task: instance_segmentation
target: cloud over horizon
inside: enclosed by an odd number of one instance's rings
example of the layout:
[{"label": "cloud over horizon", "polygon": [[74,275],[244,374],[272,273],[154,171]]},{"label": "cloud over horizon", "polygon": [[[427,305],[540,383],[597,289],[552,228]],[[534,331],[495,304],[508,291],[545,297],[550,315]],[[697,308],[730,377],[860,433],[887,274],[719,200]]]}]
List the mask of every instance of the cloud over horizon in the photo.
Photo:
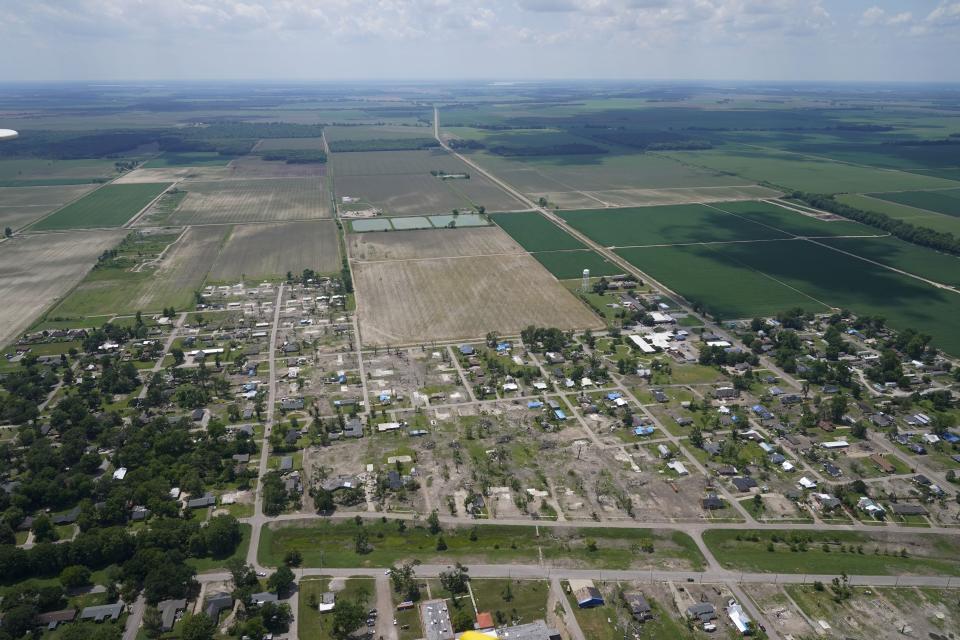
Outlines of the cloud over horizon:
[{"label": "cloud over horizon", "polygon": [[901,80],[960,81],[960,70],[953,60],[960,59],[960,0],[871,1],[853,0],[498,0],[471,4],[437,0],[0,0],[0,78],[7,80],[197,79],[556,78],[825,80]]}]

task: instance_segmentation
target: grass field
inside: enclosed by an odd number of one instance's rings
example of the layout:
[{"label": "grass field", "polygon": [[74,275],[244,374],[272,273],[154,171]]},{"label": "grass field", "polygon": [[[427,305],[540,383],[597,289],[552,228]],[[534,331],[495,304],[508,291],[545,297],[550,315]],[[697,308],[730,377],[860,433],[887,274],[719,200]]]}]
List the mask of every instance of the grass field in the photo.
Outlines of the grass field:
[{"label": "grass field", "polygon": [[325,127],[324,133],[328,141],[353,140],[398,139],[421,138],[433,137],[433,128],[429,126],[376,125],[361,125],[357,126],[333,126]]},{"label": "grass field", "polygon": [[32,230],[52,230],[122,226],[168,187],[170,183],[148,184],[114,184],[106,185],[73,202],[33,225]]},{"label": "grass field", "polygon": [[286,223],[267,225],[260,224],[235,226],[210,270],[209,277],[210,281],[234,282],[242,278],[252,281],[282,277],[289,271],[299,275],[306,267],[320,273],[331,273],[339,271],[341,265],[336,225],[328,219],[308,222]]},{"label": "grass field", "polygon": [[80,185],[72,185],[37,187],[0,187],[0,229],[10,227],[16,230],[61,207],[65,204],[84,195],[94,188],[94,184],[84,184]]},{"label": "grass field", "polygon": [[322,181],[311,179],[264,179],[260,180],[227,180],[212,182],[183,182],[177,188],[187,191],[187,196],[169,219],[172,224],[270,222],[315,219],[330,217],[330,202]]},{"label": "grass field", "polygon": [[254,153],[259,153],[267,151],[286,150],[324,150],[325,148],[322,137],[306,137],[304,138],[273,138],[260,140],[255,148]]},{"label": "grass field", "polygon": [[101,253],[115,245],[125,234],[114,231],[98,231],[18,237],[0,244],[0,297],[4,302],[0,315],[0,346],[9,343],[22,331],[46,308],[52,305],[82,279]]},{"label": "grass field", "polygon": [[[322,594],[329,591],[332,580],[328,578],[308,578],[300,581],[298,590],[299,606],[298,633],[301,637],[316,640],[334,640],[337,636],[333,636],[333,613],[321,614],[317,611],[316,606],[310,606],[310,601],[320,602]],[[348,600],[361,602],[364,609],[367,610],[375,605],[375,585],[373,580],[368,578],[350,578],[345,580],[337,580],[343,587],[335,593],[337,600]],[[381,615],[389,615],[389,612],[381,612]]]},{"label": "grass field", "polygon": [[[497,612],[501,612],[504,618],[518,624],[528,623],[538,619],[544,619],[549,593],[549,582],[545,580],[520,580],[505,578],[507,579],[471,579],[470,586],[478,611],[492,613],[497,620]],[[509,583],[509,599],[505,598]]]},{"label": "grass field", "polygon": [[[681,532],[644,529],[615,529],[593,528],[542,530],[538,539],[532,526],[476,525],[477,540],[470,541],[470,527],[444,529],[442,535],[448,547],[445,551],[436,551],[437,536],[431,535],[424,525],[408,523],[404,531],[400,531],[396,522],[369,522],[361,525],[367,532],[373,549],[369,553],[357,554],[354,541],[359,526],[352,521],[322,521],[305,524],[293,523],[263,528],[258,558],[262,564],[279,565],[286,550],[299,549],[307,567],[359,567],[384,567],[409,559],[418,559],[425,563],[467,562],[485,560],[495,553],[500,563],[538,562],[540,548],[546,563],[565,566],[588,566],[602,568],[623,568],[643,566],[700,568],[703,564],[703,559],[693,540]],[[638,551],[643,541],[652,541],[655,551],[649,554]],[[596,551],[589,551],[585,543],[588,538],[596,541]]]},{"label": "grass field", "polygon": [[52,160],[36,158],[0,158],[0,186],[37,186],[66,185],[91,182],[97,179],[104,179],[117,175],[113,160],[86,159],[80,160]]},{"label": "grass field", "polygon": [[739,218],[746,219],[763,226],[770,227],[791,235],[815,237],[844,236],[860,236],[877,235],[882,233],[871,227],[847,220],[825,220],[793,211],[777,205],[754,201],[755,202],[727,202],[704,205],[709,208],[722,211]]},{"label": "grass field", "polygon": [[170,247],[159,265],[147,267],[137,272],[115,268],[95,269],[51,314],[64,317],[103,315],[137,311],[154,312],[170,306],[180,310],[193,307],[195,291],[199,289],[220,249],[228,228],[216,225],[215,227],[192,227],[175,243]]},{"label": "grass field", "polygon": [[190,166],[225,166],[237,156],[224,155],[214,152],[166,152],[155,158],[150,160],[143,164],[143,168],[152,169]]},{"label": "grass field", "polygon": [[525,249],[530,252],[585,249],[587,248],[584,244],[553,223],[541,214],[537,212],[517,212],[519,213],[497,214],[489,216],[492,220],[518,242]]},{"label": "grass field", "polygon": [[874,193],[868,195],[888,201],[955,217],[960,218],[960,189],[945,189],[932,191],[901,191],[890,193]]},{"label": "grass field", "polygon": [[938,178],[900,171],[893,171],[837,162],[822,158],[778,151],[766,148],[728,145],[720,149],[705,151],[680,151],[663,154],[685,163],[736,175],[749,180],[766,182],[792,189],[816,193],[859,193],[886,190],[932,189],[957,186],[952,182]]},{"label": "grass field", "polygon": [[[795,531],[747,531],[712,530],[704,533],[704,541],[725,568],[765,572],[792,573],[883,575],[960,575],[960,549],[952,537],[933,534],[870,532],[833,532],[805,531],[800,535],[807,541],[807,551],[791,551],[790,542]],[[768,547],[774,534],[786,541],[773,542],[773,552]],[[863,553],[849,548],[863,546]],[[906,550],[907,557],[900,557],[901,550]],[[754,535],[759,539],[755,542],[748,539]],[[849,549],[842,552],[840,545]]]}]

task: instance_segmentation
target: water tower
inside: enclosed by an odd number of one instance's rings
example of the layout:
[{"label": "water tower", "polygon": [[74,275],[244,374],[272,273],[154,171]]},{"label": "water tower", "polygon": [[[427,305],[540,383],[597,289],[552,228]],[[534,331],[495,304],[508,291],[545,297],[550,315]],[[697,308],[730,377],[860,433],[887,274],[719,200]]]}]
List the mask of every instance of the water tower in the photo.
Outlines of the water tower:
[{"label": "water tower", "polygon": [[584,292],[588,291],[589,289],[590,270],[585,268],[582,273],[582,283],[581,287]]}]

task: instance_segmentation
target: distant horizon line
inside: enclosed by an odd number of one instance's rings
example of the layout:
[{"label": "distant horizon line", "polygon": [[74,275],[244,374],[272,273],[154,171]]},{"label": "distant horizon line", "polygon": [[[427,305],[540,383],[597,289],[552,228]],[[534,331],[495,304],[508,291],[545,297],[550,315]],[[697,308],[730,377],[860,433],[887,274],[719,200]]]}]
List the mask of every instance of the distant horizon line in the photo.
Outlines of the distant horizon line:
[{"label": "distant horizon line", "polygon": [[825,79],[791,80],[735,78],[715,79],[689,78],[560,78],[541,77],[511,78],[478,76],[470,78],[340,78],[336,79],[304,78],[227,78],[203,77],[184,79],[162,78],[140,79],[83,79],[61,80],[50,79],[12,80],[0,80],[0,86],[46,85],[95,86],[103,87],[166,84],[195,84],[199,83],[244,84],[377,84],[468,84],[484,83],[506,87],[527,84],[636,84],[709,85],[736,83],[758,85],[799,86],[833,86],[837,85],[856,86],[927,86],[960,87],[960,80],[829,80]]}]

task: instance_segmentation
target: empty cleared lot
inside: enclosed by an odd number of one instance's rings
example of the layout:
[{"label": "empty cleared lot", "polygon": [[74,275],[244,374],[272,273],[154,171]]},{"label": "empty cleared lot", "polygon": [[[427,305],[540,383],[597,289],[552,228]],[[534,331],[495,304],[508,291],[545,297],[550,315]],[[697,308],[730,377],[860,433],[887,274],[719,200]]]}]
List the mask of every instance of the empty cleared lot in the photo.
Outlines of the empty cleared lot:
[{"label": "empty cleared lot", "polygon": [[101,253],[115,245],[123,236],[123,232],[99,231],[19,237],[0,244],[0,299],[4,300],[0,314],[0,344],[7,344],[30,325],[34,318],[82,279]]},{"label": "empty cleared lot", "polygon": [[47,230],[116,227],[124,225],[170,185],[169,183],[145,183],[141,184],[108,184],[69,204],[33,226],[32,230]]},{"label": "empty cleared lot", "polygon": [[187,192],[186,197],[171,217],[169,222],[176,224],[230,223],[283,221],[325,218],[330,216],[329,200],[321,180],[305,179],[226,180],[213,182],[197,182],[181,183],[178,188]]},{"label": "empty cleared lot", "polygon": [[340,270],[339,245],[336,226],[330,219],[321,221],[275,224],[259,224],[236,226],[233,230],[210,271],[209,279],[215,281],[236,281],[242,278],[250,280],[281,277],[289,271],[297,274],[308,268],[320,273],[331,273]]},{"label": "empty cleared lot", "polygon": [[0,228],[9,227],[13,229],[18,229],[59,208],[68,202],[80,197],[93,189],[95,185],[91,184],[81,185],[37,187],[22,187],[0,188]]}]

